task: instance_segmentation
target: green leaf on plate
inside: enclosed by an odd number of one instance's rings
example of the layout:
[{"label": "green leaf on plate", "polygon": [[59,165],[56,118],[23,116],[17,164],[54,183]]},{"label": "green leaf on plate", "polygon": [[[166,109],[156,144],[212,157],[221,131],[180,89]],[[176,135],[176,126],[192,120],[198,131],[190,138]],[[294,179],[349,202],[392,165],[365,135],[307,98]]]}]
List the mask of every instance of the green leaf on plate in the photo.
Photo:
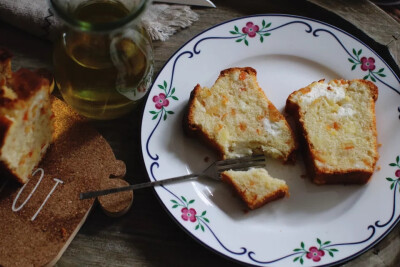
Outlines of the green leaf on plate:
[{"label": "green leaf on plate", "polygon": [[371,80],[374,82],[376,82],[376,79],[372,76],[370,76]]},{"label": "green leaf on plate", "polygon": [[200,225],[202,231],[204,232],[204,230],[205,230],[203,225]]},{"label": "green leaf on plate", "polygon": [[262,35],[260,35],[260,42],[263,43],[264,39]]},{"label": "green leaf on plate", "polygon": [[238,32],[239,32],[239,30],[237,26],[234,26],[235,31]]},{"label": "green leaf on plate", "polygon": [[262,21],[262,26],[265,27],[265,23],[266,25],[264,18]]},{"label": "green leaf on plate", "polygon": [[348,57],[348,61],[352,63],[355,63],[353,59],[349,58]]},{"label": "green leaf on plate", "polygon": [[159,84],[158,86],[160,89],[164,89],[164,87],[163,86]]},{"label": "green leaf on plate", "polygon": [[165,90],[167,87],[167,83],[168,82],[164,81],[164,86]]},{"label": "green leaf on plate", "polygon": [[180,205],[177,204],[175,205],[173,205],[172,208],[176,208]]},{"label": "green leaf on plate", "polygon": [[174,112],[172,111],[167,111],[168,114],[174,114]]},{"label": "green leaf on plate", "polygon": [[299,257],[295,257],[297,258],[294,258],[293,262],[295,262],[301,258]]},{"label": "green leaf on plate", "polygon": [[334,257],[334,254],[330,251],[328,251],[329,255],[332,257]]},{"label": "green leaf on plate", "polygon": [[271,26],[271,23],[269,23],[264,27],[267,28]]},{"label": "green leaf on plate", "polygon": [[237,39],[236,42],[240,42],[244,39]]},{"label": "green leaf on plate", "polygon": [[152,117],[152,120],[155,120],[158,116],[158,112],[156,115]]},{"label": "green leaf on plate", "polygon": [[356,65],[353,65],[351,69],[352,70],[354,70],[356,67]]},{"label": "green leaf on plate", "polygon": [[154,111],[150,111],[151,114],[156,114],[158,112]]},{"label": "green leaf on plate", "polygon": [[389,166],[397,166],[397,164],[395,163],[390,163]]},{"label": "green leaf on plate", "polygon": [[394,181],[395,180],[389,177],[387,177],[386,180],[390,181]]},{"label": "green leaf on plate", "polygon": [[304,242],[301,242],[301,248],[303,248],[304,250],[305,244],[304,246]]},{"label": "green leaf on plate", "polygon": [[174,96],[170,97],[175,100],[179,100],[178,97]]},{"label": "green leaf on plate", "polygon": [[206,213],[206,211],[203,211],[201,215],[202,216],[204,216]]},{"label": "green leaf on plate", "polygon": [[203,220],[204,218],[204,222],[205,220],[208,224],[210,221],[206,218],[204,216]]},{"label": "green leaf on plate", "polygon": [[246,46],[248,46],[248,42],[247,39],[244,39],[244,42]]},{"label": "green leaf on plate", "polygon": [[232,31],[230,31],[230,33],[235,35],[239,33],[238,32]]},{"label": "green leaf on plate", "polygon": [[187,202],[186,198],[183,196],[181,196],[182,200],[185,202]]}]

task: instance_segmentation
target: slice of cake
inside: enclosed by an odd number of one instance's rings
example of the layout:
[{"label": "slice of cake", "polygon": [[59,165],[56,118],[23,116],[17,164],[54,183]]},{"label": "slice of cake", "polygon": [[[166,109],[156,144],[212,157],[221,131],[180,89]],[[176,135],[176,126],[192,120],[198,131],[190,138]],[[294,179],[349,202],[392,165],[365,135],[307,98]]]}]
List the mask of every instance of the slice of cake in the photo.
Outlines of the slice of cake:
[{"label": "slice of cake", "polygon": [[255,209],[269,202],[289,195],[287,184],[283,180],[271,177],[264,168],[253,168],[246,171],[237,171],[231,170],[222,172],[221,175],[222,180],[227,183],[232,185],[234,189],[250,209]]},{"label": "slice of cake", "polygon": [[52,124],[52,113],[50,105],[50,92],[53,86],[53,81],[42,70],[34,72],[26,69],[21,69],[14,73],[11,72],[11,54],[5,50],[0,48],[0,171],[2,178],[5,176],[11,177],[24,184],[29,178],[33,169],[40,161],[49,145],[52,140],[53,125]]},{"label": "slice of cake", "polygon": [[373,173],[378,158],[377,145],[377,137],[375,113],[375,102],[378,96],[378,88],[371,82],[364,80],[333,80],[328,83],[321,80],[294,92],[288,97],[286,105],[286,112],[294,117],[299,129],[304,146],[305,162],[311,179],[317,184],[363,184],[367,182]]},{"label": "slice of cake", "polygon": [[256,77],[256,71],[249,67],[244,68],[231,68],[222,71],[214,85],[210,88],[202,87],[198,84],[191,93],[188,111],[184,119],[184,127],[187,133],[199,137],[218,151],[222,159],[242,157],[256,153],[263,153],[269,156],[287,161],[292,156],[296,146],[294,135],[285,118],[268,99],[263,91],[259,86]]}]

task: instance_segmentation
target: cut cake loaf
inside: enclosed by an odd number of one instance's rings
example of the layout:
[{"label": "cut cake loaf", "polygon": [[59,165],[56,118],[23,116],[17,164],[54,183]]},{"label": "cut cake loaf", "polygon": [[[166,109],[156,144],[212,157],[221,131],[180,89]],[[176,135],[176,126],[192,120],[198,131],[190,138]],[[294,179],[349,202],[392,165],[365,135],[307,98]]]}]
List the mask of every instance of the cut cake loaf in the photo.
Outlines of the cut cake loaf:
[{"label": "cut cake loaf", "polygon": [[21,183],[26,183],[34,167],[39,163],[52,140],[53,126],[52,119],[53,117],[50,104],[50,95],[53,85],[52,79],[47,73],[38,70],[34,72],[26,69],[21,69],[13,73],[11,70],[11,54],[4,49],[0,48],[0,172],[3,179],[5,176],[14,178]]},{"label": "cut cake loaf", "polygon": [[231,68],[222,71],[215,83],[211,88],[202,87],[198,84],[191,93],[188,111],[184,119],[184,127],[187,133],[201,138],[219,152],[221,159],[242,157],[256,153],[263,153],[268,156],[286,161],[292,156],[296,146],[294,135],[285,118],[268,99],[263,91],[259,86],[256,77],[256,72],[253,68],[248,67],[244,68]]},{"label": "cut cake loaf", "polygon": [[306,87],[294,92],[288,97],[286,105],[286,112],[293,116],[297,124],[304,147],[305,162],[310,178],[317,184],[365,184],[373,174],[378,157],[377,146],[377,137],[375,111],[375,102],[378,96],[378,88],[371,82],[364,80],[333,80],[326,84],[323,79]]},{"label": "cut cake loaf", "polygon": [[284,180],[271,177],[264,168],[253,168],[246,171],[237,171],[231,170],[222,172],[221,175],[222,180],[227,183],[232,185],[234,189],[237,193],[250,209],[256,209],[267,203],[289,195],[288,187]]}]

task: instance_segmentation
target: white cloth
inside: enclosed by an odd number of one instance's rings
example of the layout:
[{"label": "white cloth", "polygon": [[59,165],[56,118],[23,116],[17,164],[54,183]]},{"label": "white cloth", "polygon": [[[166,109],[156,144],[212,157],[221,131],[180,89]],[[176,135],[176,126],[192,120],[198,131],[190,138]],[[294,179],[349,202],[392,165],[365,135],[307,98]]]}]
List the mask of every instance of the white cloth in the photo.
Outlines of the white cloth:
[{"label": "white cloth", "polygon": [[[26,31],[34,35],[51,40],[54,40],[57,35],[58,30],[63,23],[53,14],[49,8],[47,0],[0,0],[0,20],[1,20]],[[142,18],[142,23],[150,35],[153,40],[159,40],[163,41],[180,29],[190,26],[194,21],[198,20],[198,14],[191,10],[189,6],[158,4],[152,4],[145,13]]]}]

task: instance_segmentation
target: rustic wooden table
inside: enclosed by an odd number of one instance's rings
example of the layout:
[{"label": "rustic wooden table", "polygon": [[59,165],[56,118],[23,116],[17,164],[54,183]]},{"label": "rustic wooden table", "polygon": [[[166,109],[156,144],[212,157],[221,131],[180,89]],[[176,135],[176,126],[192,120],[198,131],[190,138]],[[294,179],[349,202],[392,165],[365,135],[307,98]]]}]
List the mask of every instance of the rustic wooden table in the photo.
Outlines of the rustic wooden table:
[{"label": "rustic wooden table", "polygon": [[[232,266],[239,265],[209,250],[197,242],[184,232],[168,215],[152,189],[144,189],[136,192],[133,206],[127,214],[119,218],[108,218],[99,207],[95,207],[86,222],[59,261],[56,266]],[[292,0],[249,1],[231,0],[215,0],[216,9],[204,8],[193,8],[200,16],[199,20],[190,27],[179,32],[164,42],[154,42],[156,74],[171,55],[183,44],[195,35],[210,27],[223,21],[242,16],[265,13],[281,13],[301,15],[322,20],[340,27],[357,36],[376,50],[395,68],[397,67],[387,56],[382,48],[349,23],[307,2]],[[94,127],[108,140],[115,153],[117,158],[123,160],[127,166],[127,180],[133,183],[144,182],[148,180],[141,155],[140,134],[141,112],[143,105],[134,112],[122,118],[107,122],[93,122]],[[14,69],[21,67],[35,68],[42,67],[52,69],[52,44],[32,36],[5,23],[0,23],[0,46],[5,46],[11,50],[15,56],[13,61]],[[400,266],[400,225],[396,226],[392,232],[373,248],[359,257],[348,263],[344,266]]]}]

